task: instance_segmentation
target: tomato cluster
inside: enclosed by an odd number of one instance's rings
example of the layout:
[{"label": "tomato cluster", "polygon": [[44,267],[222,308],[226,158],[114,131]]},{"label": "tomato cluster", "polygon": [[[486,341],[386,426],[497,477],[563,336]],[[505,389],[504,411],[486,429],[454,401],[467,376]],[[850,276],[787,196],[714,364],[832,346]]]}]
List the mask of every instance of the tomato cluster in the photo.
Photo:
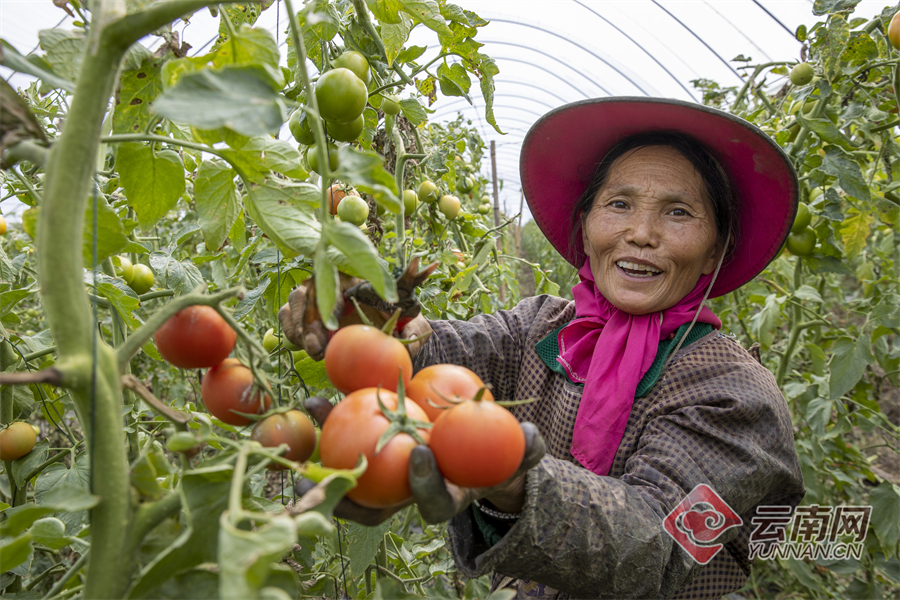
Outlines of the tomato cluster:
[{"label": "tomato cluster", "polygon": [[796,256],[803,257],[811,255],[815,248],[817,241],[817,237],[815,231],[809,227],[812,219],[812,215],[808,206],[804,203],[800,203],[798,209],[796,217],[786,241],[786,247],[788,251]]}]

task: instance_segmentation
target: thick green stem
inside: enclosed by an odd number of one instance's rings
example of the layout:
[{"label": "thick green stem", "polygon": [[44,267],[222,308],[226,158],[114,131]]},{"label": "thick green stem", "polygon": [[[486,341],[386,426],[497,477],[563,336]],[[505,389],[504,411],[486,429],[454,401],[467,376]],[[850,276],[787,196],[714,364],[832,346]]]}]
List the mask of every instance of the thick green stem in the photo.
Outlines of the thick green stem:
[{"label": "thick green stem", "polygon": [[396,216],[395,231],[397,236],[396,241],[397,267],[401,273],[406,269],[405,259],[405,225],[404,204],[402,197],[404,186],[404,172],[407,159],[405,152],[405,146],[399,128],[395,127],[393,133],[394,148],[396,156],[395,171],[395,178],[396,184],[401,196],[400,208]]},{"label": "thick green stem", "polygon": [[[784,352],[780,359],[776,375],[776,381],[779,387],[782,385],[789,364],[802,331],[807,324],[801,323],[802,313],[802,308],[796,304],[792,309],[791,325],[788,342]],[[802,282],[802,259],[797,256],[794,275],[794,290],[798,289]]]}]

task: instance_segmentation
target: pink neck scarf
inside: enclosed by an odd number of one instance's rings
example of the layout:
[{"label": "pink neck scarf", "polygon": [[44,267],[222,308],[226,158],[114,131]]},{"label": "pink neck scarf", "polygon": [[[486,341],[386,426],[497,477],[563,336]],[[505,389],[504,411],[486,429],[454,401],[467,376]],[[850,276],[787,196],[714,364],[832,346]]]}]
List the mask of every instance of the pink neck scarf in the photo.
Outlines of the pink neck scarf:
[{"label": "pink neck scarf", "polygon": [[[615,307],[597,290],[588,259],[578,273],[581,280],[573,289],[577,317],[561,330],[558,336],[560,355],[557,359],[572,380],[585,384],[574,428],[572,454],[582,465],[598,475],[608,475],[628,421],[639,382],[653,364],[660,342],[694,317],[713,275],[702,275],[695,288],[676,305],[659,313],[631,315]],[[719,329],[722,321],[704,305],[697,320]]]}]

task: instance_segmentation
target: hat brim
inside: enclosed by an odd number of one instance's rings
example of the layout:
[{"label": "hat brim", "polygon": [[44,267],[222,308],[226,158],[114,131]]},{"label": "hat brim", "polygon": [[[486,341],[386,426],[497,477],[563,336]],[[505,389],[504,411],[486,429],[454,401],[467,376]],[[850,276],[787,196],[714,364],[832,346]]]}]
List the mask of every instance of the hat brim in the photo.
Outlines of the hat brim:
[{"label": "hat brim", "polygon": [[572,232],[572,217],[578,199],[587,187],[600,161],[619,141],[636,134],[654,131],[680,132],[689,135],[704,145],[720,163],[728,176],[740,204],[738,236],[731,255],[722,266],[710,295],[716,297],[733,291],[754,278],[776,257],[790,231],[798,207],[798,179],[790,159],[770,137],[745,120],[712,108],[679,100],[638,97],[612,97],[587,100],[559,107],[541,117],[530,129],[523,142],[520,160],[520,173],[524,194],[536,223],[553,246],[573,265],[580,268],[585,259],[579,231]]}]

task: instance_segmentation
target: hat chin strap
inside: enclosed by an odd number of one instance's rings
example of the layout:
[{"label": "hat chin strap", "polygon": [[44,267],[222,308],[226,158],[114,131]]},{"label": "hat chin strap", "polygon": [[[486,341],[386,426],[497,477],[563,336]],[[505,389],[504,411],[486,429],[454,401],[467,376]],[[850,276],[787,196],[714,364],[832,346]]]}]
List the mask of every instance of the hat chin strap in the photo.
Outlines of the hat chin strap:
[{"label": "hat chin strap", "polygon": [[707,300],[716,281],[719,272],[724,260],[731,237],[730,232],[726,239],[721,257],[718,262],[709,285],[693,318],[683,336],[682,335],[675,348],[670,354],[663,369],[665,369],[673,359],[683,344],[688,335],[697,321],[706,301]]}]

